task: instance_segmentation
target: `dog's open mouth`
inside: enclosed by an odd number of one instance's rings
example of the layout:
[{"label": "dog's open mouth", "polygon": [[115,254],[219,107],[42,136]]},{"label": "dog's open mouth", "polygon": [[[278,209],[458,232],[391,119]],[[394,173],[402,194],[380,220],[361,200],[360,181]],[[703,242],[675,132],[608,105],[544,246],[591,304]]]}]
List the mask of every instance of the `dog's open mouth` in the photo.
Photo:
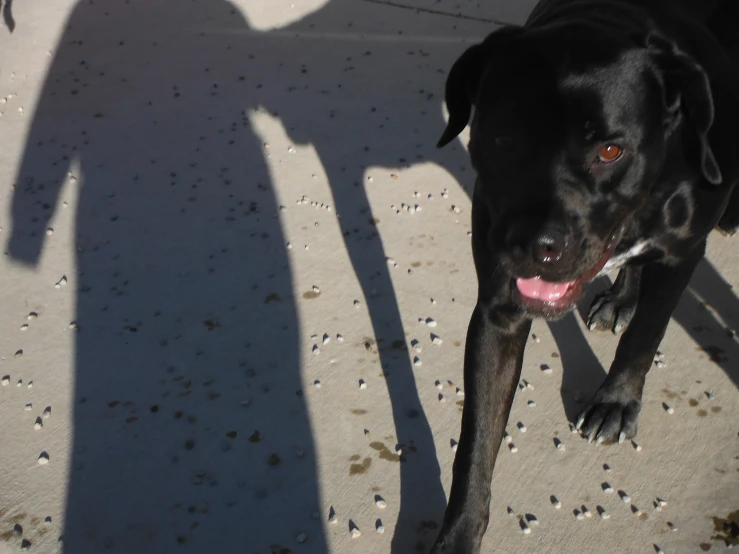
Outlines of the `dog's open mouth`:
[{"label": "dog's open mouth", "polygon": [[573,280],[564,282],[549,282],[537,276],[530,278],[518,278],[514,280],[522,304],[533,311],[558,312],[570,308],[581,296],[584,288],[604,267],[612,255],[618,242],[623,227],[619,226],[612,234],[607,243],[601,256],[594,266]]}]

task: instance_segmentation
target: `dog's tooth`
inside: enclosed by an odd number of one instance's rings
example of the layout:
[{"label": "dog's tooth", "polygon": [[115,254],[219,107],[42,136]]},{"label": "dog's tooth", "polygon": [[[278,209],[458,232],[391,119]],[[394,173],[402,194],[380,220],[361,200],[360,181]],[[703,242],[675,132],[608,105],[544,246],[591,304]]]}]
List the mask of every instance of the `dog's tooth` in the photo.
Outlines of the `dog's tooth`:
[{"label": "dog's tooth", "polygon": [[671,522],[667,522],[667,525],[672,532],[675,532],[679,529]]},{"label": "dog's tooth", "polygon": [[610,518],[610,516],[602,506],[597,506],[597,510],[601,518],[601,519],[606,520]]},{"label": "dog's tooth", "polygon": [[550,497],[550,501],[554,508],[559,510],[560,509],[562,505],[560,501],[558,500],[556,496],[552,495]]},{"label": "dog's tooth", "polygon": [[609,494],[614,492],[613,488],[607,482],[603,482],[605,483],[602,483],[602,488],[604,492]]},{"label": "dog's tooth", "polygon": [[581,508],[583,515],[587,518],[591,518],[592,516],[592,514],[590,510],[584,505],[582,505]]},{"label": "dog's tooth", "polygon": [[622,501],[627,504],[631,502],[631,498],[630,497],[625,491],[619,489],[618,493]]}]

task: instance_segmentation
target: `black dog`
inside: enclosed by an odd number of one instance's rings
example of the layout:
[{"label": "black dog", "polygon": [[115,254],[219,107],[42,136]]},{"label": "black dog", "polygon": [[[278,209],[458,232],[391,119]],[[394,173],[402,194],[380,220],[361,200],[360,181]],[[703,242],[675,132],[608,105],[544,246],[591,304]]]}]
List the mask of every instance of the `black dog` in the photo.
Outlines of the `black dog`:
[{"label": "black dog", "polygon": [[533,317],[555,319],[571,311],[589,281],[606,270],[622,268],[610,290],[596,299],[589,313],[590,329],[624,331],[607,378],[580,415],[576,425],[589,441],[621,442],[635,436],[644,382],[672,313],[706,247],[706,237],[715,226],[731,233],[739,220],[739,192],[733,193],[739,174],[739,20],[736,0],[713,6],[703,0],[684,6],[673,0],[543,0],[522,27],[504,27],[466,51],[451,68],[445,89],[450,120],[438,146],[447,144],[471,122],[469,152],[477,177],[472,206],[472,247],[478,282],[478,299],[468,330],[464,363],[466,398],[449,502],[433,554],[477,553],[488,523],[491,478],[521,370],[525,344]]}]

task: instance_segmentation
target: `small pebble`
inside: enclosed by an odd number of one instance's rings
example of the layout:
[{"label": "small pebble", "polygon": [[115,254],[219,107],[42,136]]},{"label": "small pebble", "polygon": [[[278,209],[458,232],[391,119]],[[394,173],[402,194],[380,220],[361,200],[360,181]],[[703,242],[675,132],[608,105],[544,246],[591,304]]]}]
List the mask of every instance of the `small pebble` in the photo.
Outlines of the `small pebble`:
[{"label": "small pebble", "polygon": [[609,493],[609,494],[614,492],[613,488],[606,482],[605,481],[602,485],[602,488],[605,493]]},{"label": "small pebble", "polygon": [[29,327],[29,325],[27,324],[22,324],[20,328],[21,331],[26,331]]},{"label": "small pebble", "polygon": [[359,308],[361,304],[359,300],[355,300],[354,299],[353,304],[356,307],[354,308]]},{"label": "small pebble", "polygon": [[332,505],[329,510],[328,522],[332,524],[336,524],[338,520],[337,517],[336,513]]},{"label": "small pebble", "polygon": [[43,418],[46,419],[50,416],[51,412],[51,408],[49,405],[44,411],[42,415]]},{"label": "small pebble", "polygon": [[436,388],[440,390],[444,389],[443,388],[443,384],[438,380],[436,380],[435,383]]},{"label": "small pebble", "polygon": [[314,344],[312,348],[312,351],[314,355],[316,355],[320,354],[320,348],[317,346],[319,345]]},{"label": "small pebble", "polygon": [[19,524],[16,523],[13,528],[13,536],[16,538],[20,538],[23,534],[23,527]]},{"label": "small pebble", "polygon": [[597,509],[601,519],[606,520],[610,518],[610,516],[602,506],[598,506]]},{"label": "small pebble", "polygon": [[537,343],[540,343],[540,339],[536,334],[532,334],[532,336],[533,340]]},{"label": "small pebble", "polygon": [[303,532],[300,532],[296,537],[296,541],[301,544],[306,542],[307,538],[307,534]]},{"label": "small pebble", "polygon": [[526,520],[529,525],[537,526],[539,525],[539,521],[538,520],[534,514],[529,513],[525,515]]},{"label": "small pebble", "polygon": [[337,341],[341,343],[344,342],[344,338],[341,334],[337,334]]},{"label": "small pebble", "polygon": [[35,312],[30,312],[27,317],[28,320],[33,320],[37,318],[38,316],[39,315]]},{"label": "small pebble", "polygon": [[19,350],[15,352],[15,358],[19,358],[23,356],[23,351],[24,350],[20,349]]},{"label": "small pebble", "polygon": [[31,403],[27,403],[24,408],[26,412],[27,411],[30,411],[32,409],[32,405]]},{"label": "small pebble", "polygon": [[410,344],[414,351],[418,352],[422,352],[422,346],[418,340],[417,339],[413,339]]},{"label": "small pebble", "polygon": [[558,510],[561,509],[562,505],[561,501],[558,500],[556,496],[552,495],[551,497],[550,495],[550,500],[554,508]]},{"label": "small pebble", "polygon": [[519,524],[524,534],[529,534],[531,533],[531,529],[527,524],[523,518],[519,519]]},{"label": "small pebble", "polygon": [[662,499],[658,498],[656,500],[658,505],[661,507],[663,507],[667,506],[667,502]]},{"label": "small pebble", "polygon": [[417,367],[422,365],[422,361],[418,357],[414,357],[413,362],[414,366],[418,366]]},{"label": "small pebble", "polygon": [[16,385],[18,388],[22,386],[23,383],[21,378],[17,383],[17,385]]},{"label": "small pebble", "polygon": [[592,516],[592,514],[588,508],[584,505],[581,506],[581,507],[583,515],[587,518],[591,518]]},{"label": "small pebble", "polygon": [[632,440],[632,445],[637,452],[640,452],[642,449],[642,447],[636,443],[636,442]]},{"label": "small pebble", "polygon": [[664,554],[664,552],[657,544],[653,544],[653,546],[655,550],[656,554]]},{"label": "small pebble", "polygon": [[315,380],[314,383],[314,387],[317,388],[321,388],[321,384],[320,380]]},{"label": "small pebble", "polygon": [[504,438],[505,442],[509,444],[512,443],[512,438],[505,430],[504,433]]},{"label": "small pebble", "polygon": [[556,447],[557,449],[558,450],[562,452],[566,451],[566,447],[564,443],[560,441],[561,442],[558,442]]},{"label": "small pebble", "polygon": [[47,228],[46,233],[47,236],[50,236],[54,234],[54,229],[50,227],[51,228]]},{"label": "small pebble", "polygon": [[52,517],[50,516],[46,516],[46,517],[44,520],[44,524],[47,525],[51,525],[52,521]]},{"label": "small pebble", "polygon": [[452,451],[456,453],[458,448],[458,443],[454,439],[450,439],[450,444]]},{"label": "small pebble", "polygon": [[315,294],[320,294],[320,292],[321,292],[319,287],[315,285],[313,285],[312,288],[313,292],[317,293]]},{"label": "small pebble", "polygon": [[351,538],[354,539],[355,539],[361,536],[361,532],[360,531],[357,527],[353,527],[351,530]]},{"label": "small pebble", "polygon": [[655,360],[655,366],[658,368],[662,368],[664,365],[665,364],[661,361],[657,360],[656,362]]},{"label": "small pebble", "polygon": [[517,426],[521,433],[525,433],[527,432],[527,428],[525,424],[523,422],[519,422],[517,425]]},{"label": "small pebble", "polygon": [[362,389],[366,389],[367,385],[365,381],[362,379],[360,379],[359,382],[359,388]]},{"label": "small pebble", "polygon": [[622,501],[627,504],[631,502],[631,498],[630,497],[625,491],[619,489],[618,493]]},{"label": "small pebble", "polygon": [[0,381],[3,387],[4,386],[8,386],[10,381],[10,380],[9,376],[3,376],[2,380]]},{"label": "small pebble", "polygon": [[375,502],[376,506],[380,509],[384,509],[388,506],[386,502],[383,498],[376,494],[375,498]]},{"label": "small pebble", "polygon": [[459,396],[463,397],[465,395],[464,391],[457,387],[456,390],[456,395]]},{"label": "small pebble", "polygon": [[523,381],[527,389],[532,390],[534,390],[534,386],[529,382],[525,380]]},{"label": "small pebble", "polygon": [[518,452],[518,448],[512,443],[510,444],[509,445],[509,449],[511,453],[514,453]]},{"label": "small pebble", "polygon": [[21,551],[27,551],[31,549],[32,544],[29,540],[25,539],[23,539],[21,543]]},{"label": "small pebble", "polygon": [[609,472],[611,471],[611,467],[607,464],[603,464],[603,467],[604,471]]},{"label": "small pebble", "polygon": [[377,518],[375,526],[376,532],[380,534],[384,533],[384,526],[379,518],[378,520]]},{"label": "small pebble", "polygon": [[582,512],[576,509],[575,508],[574,513],[576,519],[580,520],[584,519],[584,516]]},{"label": "small pebble", "polygon": [[532,400],[529,400],[527,403],[528,406],[530,407],[534,407],[536,406],[536,402]]},{"label": "small pebble", "polygon": [[49,463],[49,458],[50,460],[48,453],[44,452],[42,452],[39,456],[38,460],[38,464],[41,465],[45,465]]},{"label": "small pebble", "polygon": [[506,510],[508,515],[511,516],[515,514],[515,510],[510,506],[509,507],[508,505]]},{"label": "small pebble", "polygon": [[322,342],[325,345],[329,343],[330,341],[330,337],[327,332],[323,335]]},{"label": "small pebble", "polygon": [[543,373],[549,375],[553,373],[553,372],[552,368],[548,365],[546,364],[542,364],[540,368]]},{"label": "small pebble", "polygon": [[633,514],[637,517],[640,517],[642,514],[641,510],[639,510],[636,506],[632,505],[631,506],[631,510]]},{"label": "small pebble", "polygon": [[432,327],[432,328],[437,326],[437,322],[432,318],[427,318],[426,321],[425,320],[427,326]]},{"label": "small pebble", "polygon": [[667,525],[672,532],[675,532],[679,529],[671,522],[667,522]]},{"label": "small pebble", "polygon": [[446,403],[446,400],[442,393],[440,393],[439,392],[438,397],[439,402],[443,404]]},{"label": "small pebble", "polygon": [[443,342],[443,341],[439,336],[432,334],[431,337],[432,343],[435,345],[440,346]]},{"label": "small pebble", "polygon": [[43,423],[40,417],[38,417],[35,422],[34,424],[34,428],[35,430],[39,430],[43,428]]}]

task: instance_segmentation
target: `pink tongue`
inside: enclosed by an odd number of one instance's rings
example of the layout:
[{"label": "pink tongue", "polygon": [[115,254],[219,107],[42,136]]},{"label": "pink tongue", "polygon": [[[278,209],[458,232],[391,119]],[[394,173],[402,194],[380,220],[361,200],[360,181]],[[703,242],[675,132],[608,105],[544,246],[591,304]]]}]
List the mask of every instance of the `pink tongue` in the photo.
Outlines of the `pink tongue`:
[{"label": "pink tongue", "polygon": [[534,299],[539,299],[545,301],[555,301],[561,298],[566,294],[568,290],[576,281],[572,281],[563,283],[553,283],[545,281],[538,277],[527,279],[517,278],[516,284],[519,291],[523,296]]}]

